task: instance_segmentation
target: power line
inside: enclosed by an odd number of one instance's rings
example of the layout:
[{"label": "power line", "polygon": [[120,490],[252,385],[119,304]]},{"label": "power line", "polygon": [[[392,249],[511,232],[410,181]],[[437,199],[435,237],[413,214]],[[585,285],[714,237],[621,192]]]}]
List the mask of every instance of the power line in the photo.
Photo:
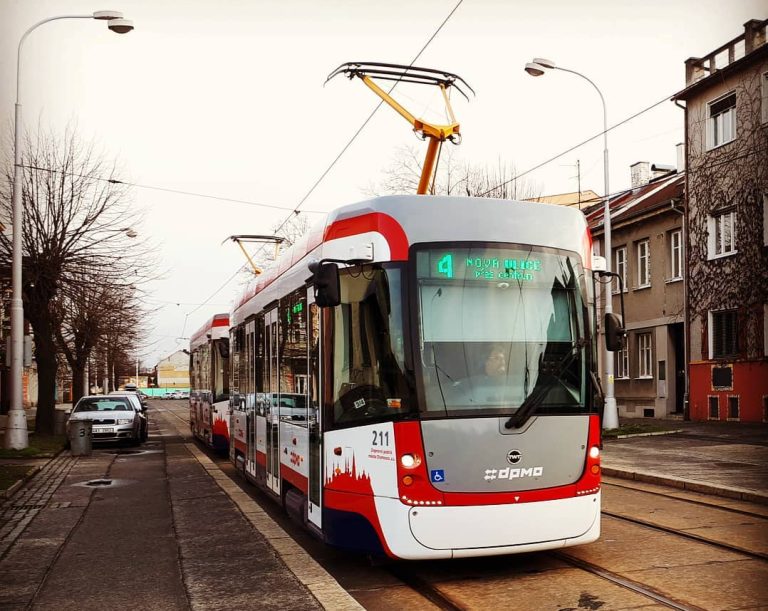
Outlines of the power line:
[{"label": "power line", "polygon": [[[21,165],[22,168],[61,174],[67,176],[72,176],[110,183],[128,186],[147,190],[151,190],[228,202],[246,205],[273,209],[294,211],[296,207],[288,206],[283,206],[252,201],[182,190],[137,183],[111,178],[107,178],[63,171],[64,170],[28,165]],[[324,214],[324,211],[314,210],[304,210],[301,212],[316,214]]]},{"label": "power line", "polygon": [[[300,213],[299,209],[325,178],[371,120],[375,114],[382,105],[384,101],[380,101],[358,129],[344,146],[339,153],[292,210],[290,214],[285,218],[275,231],[276,234],[285,226],[292,217]],[[463,0],[459,0],[447,16],[429,38],[410,63],[409,67],[413,65],[419,58],[463,2]],[[185,319],[184,328],[186,328],[187,318],[219,293],[245,266],[245,264],[237,269],[205,302],[187,314]],[[388,91],[391,94],[399,81],[395,81]],[[263,250],[265,246],[262,246],[254,252],[254,256]]]},{"label": "power line", "polygon": [[512,178],[493,187],[476,196],[483,197],[496,190],[550,163],[592,141],[600,137],[605,133],[609,132],[647,112],[667,101],[672,97],[668,95],[657,102],[640,111],[603,131],[602,130],[593,136],[546,160],[518,174]]},{"label": "power line", "polygon": [[[367,125],[385,101],[380,100],[373,110],[331,163],[300,201],[293,210],[293,214],[298,214],[300,207],[310,196],[325,177],[331,170]],[[416,62],[460,6],[464,0],[459,0],[458,2],[408,65],[410,68]],[[398,78],[392,85],[386,93],[391,94],[400,81]],[[277,229],[275,233],[279,232],[285,225],[291,217],[290,214],[281,224]]]}]

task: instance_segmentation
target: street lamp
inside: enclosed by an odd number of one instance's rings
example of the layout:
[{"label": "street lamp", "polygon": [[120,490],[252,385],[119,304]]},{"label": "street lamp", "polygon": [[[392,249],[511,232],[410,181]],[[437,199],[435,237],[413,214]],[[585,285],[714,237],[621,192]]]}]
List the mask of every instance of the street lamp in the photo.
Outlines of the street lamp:
[{"label": "street lamp", "polygon": [[[541,76],[548,70],[552,69],[570,73],[578,76],[589,82],[599,95],[603,106],[604,172],[604,190],[605,194],[604,209],[604,239],[606,255],[606,272],[611,272],[612,262],[609,176],[608,132],[606,104],[602,93],[592,80],[580,73],[572,70],[556,66],[555,62],[542,58],[534,58],[532,62],[526,64],[525,71],[532,76]],[[603,429],[614,429],[619,427],[618,413],[614,390],[614,372],[612,352],[606,348],[605,355],[605,374],[606,378],[605,393],[605,405],[603,423]],[[609,287],[605,292],[605,313],[609,314],[613,312],[611,291]]]},{"label": "street lamp", "polygon": [[22,160],[21,151],[21,131],[22,125],[20,97],[21,69],[21,55],[22,47],[28,35],[39,26],[52,21],[64,19],[93,19],[107,22],[108,28],[118,34],[129,33],[133,28],[132,21],[123,19],[123,14],[117,11],[98,11],[87,15],[62,15],[45,19],[33,25],[23,34],[18,45],[17,58],[16,93],[14,135],[14,172],[12,198],[12,296],[10,304],[11,325],[10,370],[11,400],[3,446],[8,449],[22,449],[28,447],[28,435],[26,417],[22,403],[23,331],[24,318],[22,294],[22,214],[21,191]]}]

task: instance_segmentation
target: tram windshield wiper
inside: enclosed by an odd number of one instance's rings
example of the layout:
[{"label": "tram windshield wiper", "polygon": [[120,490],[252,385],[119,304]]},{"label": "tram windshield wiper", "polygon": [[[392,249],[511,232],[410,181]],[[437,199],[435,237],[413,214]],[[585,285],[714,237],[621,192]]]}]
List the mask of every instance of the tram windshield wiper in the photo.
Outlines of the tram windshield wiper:
[{"label": "tram windshield wiper", "polygon": [[[515,413],[505,423],[505,429],[520,428],[529,419],[544,400],[552,389],[552,385],[547,383],[538,383],[526,398]],[[571,346],[569,351],[558,361],[551,365],[545,365],[543,357],[539,373],[549,380],[552,380],[563,386],[567,391],[571,389],[562,377],[587,344],[586,338],[578,338]]]}]

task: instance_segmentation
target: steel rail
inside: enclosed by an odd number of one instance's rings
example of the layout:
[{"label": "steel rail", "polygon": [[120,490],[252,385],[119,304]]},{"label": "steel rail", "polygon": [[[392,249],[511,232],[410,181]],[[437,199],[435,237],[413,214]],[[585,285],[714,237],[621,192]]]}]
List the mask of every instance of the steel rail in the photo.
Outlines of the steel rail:
[{"label": "steel rail", "polygon": [[746,555],[752,558],[764,561],[768,561],[768,554],[751,550],[730,544],[706,538],[702,536],[687,532],[677,530],[637,518],[633,518],[603,510],[602,514],[615,519],[624,521],[655,530],[661,531],[670,534],[723,549],[732,552]]},{"label": "steel rail", "polygon": [[634,581],[611,572],[586,561],[576,558],[565,553],[559,551],[555,552],[550,552],[550,555],[564,562],[617,585],[653,600],[667,607],[681,611],[704,611],[702,608],[677,601],[649,587],[647,587]]},{"label": "steel rail", "polygon": [[[688,503],[750,517],[756,517],[768,521],[768,513],[761,513],[719,505],[713,502],[708,502],[703,500],[691,499],[675,495],[675,494],[637,488],[630,485],[617,482],[606,482],[604,479],[601,483],[602,487],[610,486],[671,499],[677,500]],[[674,488],[682,493],[693,494],[703,494],[694,491]],[[750,501],[742,501],[728,497],[714,497],[717,498],[722,498],[744,503],[748,503]],[[651,482],[639,482],[659,486],[661,484],[654,484]],[[636,480],[626,480],[630,482]]]}]

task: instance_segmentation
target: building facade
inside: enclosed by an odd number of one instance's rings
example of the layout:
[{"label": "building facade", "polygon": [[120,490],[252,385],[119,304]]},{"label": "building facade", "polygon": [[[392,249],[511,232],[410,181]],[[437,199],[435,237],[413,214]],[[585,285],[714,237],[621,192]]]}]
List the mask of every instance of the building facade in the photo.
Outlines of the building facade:
[{"label": "building facade", "polygon": [[[683,415],[685,388],[685,371],[684,312],[683,197],[684,173],[667,166],[653,166],[645,161],[631,166],[632,188],[611,200],[612,246],[612,270],[621,276],[621,283],[615,280],[610,286],[614,313],[621,313],[623,296],[625,317],[624,324],[628,332],[624,349],[614,353],[614,388],[620,417],[668,418]],[[586,211],[596,252],[608,257],[604,246],[603,205],[599,204]]]},{"label": "building facade", "polygon": [[691,420],[768,421],[768,220],[766,216],[768,193],[768,46],[766,42],[766,21],[751,20],[744,25],[744,33],[702,58],[692,58],[686,61],[686,87],[675,96],[675,101],[685,107],[687,171],[686,202],[687,301],[689,368],[689,406]]},{"label": "building facade", "polygon": [[161,389],[182,390],[189,390],[190,386],[189,367],[189,353],[184,350],[179,350],[158,362],[156,367],[157,377],[157,387]]}]

